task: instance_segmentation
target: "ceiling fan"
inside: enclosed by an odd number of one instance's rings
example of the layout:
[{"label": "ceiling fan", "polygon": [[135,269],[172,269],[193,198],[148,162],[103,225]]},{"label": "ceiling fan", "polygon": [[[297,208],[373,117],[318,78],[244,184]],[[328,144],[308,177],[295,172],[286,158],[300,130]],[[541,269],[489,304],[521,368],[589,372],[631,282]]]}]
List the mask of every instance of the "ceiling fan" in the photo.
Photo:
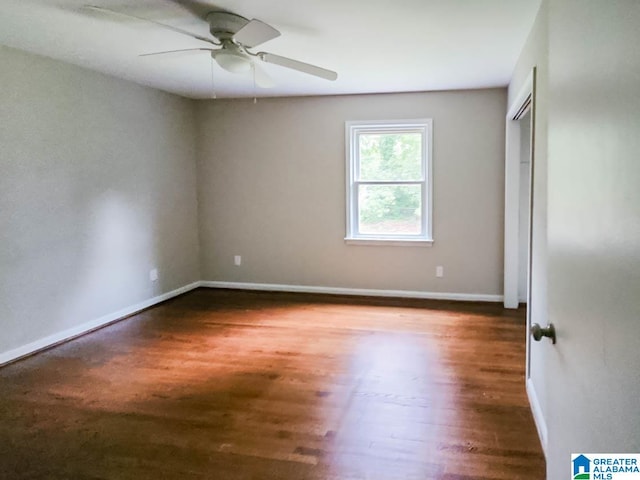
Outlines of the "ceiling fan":
[{"label": "ceiling fan", "polygon": [[209,44],[211,46],[158,52],[140,55],[149,56],[188,52],[207,51],[219,66],[232,73],[245,73],[253,71],[256,85],[266,89],[274,85],[273,80],[258,66],[258,61],[277,65],[328,80],[333,81],[337,79],[337,73],[327,69],[303,62],[264,51],[253,52],[252,49],[281,35],[277,29],[257,19],[251,20],[231,12],[219,10],[209,12],[206,16],[206,20],[209,25],[209,30],[213,38],[204,37],[176,27],[152,20],[98,6],[87,5],[83,8],[99,12],[131,18],[151,23],[161,27],[190,37]]}]

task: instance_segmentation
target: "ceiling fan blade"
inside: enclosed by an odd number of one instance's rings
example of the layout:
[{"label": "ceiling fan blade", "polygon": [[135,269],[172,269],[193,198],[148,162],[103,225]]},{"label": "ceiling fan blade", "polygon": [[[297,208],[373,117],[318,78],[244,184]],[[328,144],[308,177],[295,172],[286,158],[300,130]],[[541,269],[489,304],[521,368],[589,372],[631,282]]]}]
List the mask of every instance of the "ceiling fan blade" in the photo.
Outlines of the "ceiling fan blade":
[{"label": "ceiling fan blade", "polygon": [[254,19],[250,21],[234,35],[234,40],[246,47],[254,47],[273,39],[281,35],[279,31],[267,24],[257,19]]},{"label": "ceiling fan blade", "polygon": [[102,7],[90,5],[86,5],[81,8],[102,13],[106,13],[131,19],[134,19],[150,23],[172,31],[178,33],[188,36],[192,38],[218,46],[220,44],[206,37],[203,37],[170,25],[134,15],[121,12]]},{"label": "ceiling fan blade", "polygon": [[192,48],[190,49],[182,49],[166,51],[157,52],[141,54],[138,56],[143,57],[144,57],[160,55],[178,53],[194,52],[207,51],[214,51],[217,49],[205,48]]},{"label": "ceiling fan blade", "polygon": [[326,79],[331,81],[335,81],[339,75],[336,72],[316,66],[267,52],[260,52],[258,55],[261,60],[265,62],[274,64]]},{"label": "ceiling fan blade", "polygon": [[258,87],[267,89],[268,88],[272,88],[276,85],[274,81],[256,62],[252,62],[254,78],[255,83]]}]

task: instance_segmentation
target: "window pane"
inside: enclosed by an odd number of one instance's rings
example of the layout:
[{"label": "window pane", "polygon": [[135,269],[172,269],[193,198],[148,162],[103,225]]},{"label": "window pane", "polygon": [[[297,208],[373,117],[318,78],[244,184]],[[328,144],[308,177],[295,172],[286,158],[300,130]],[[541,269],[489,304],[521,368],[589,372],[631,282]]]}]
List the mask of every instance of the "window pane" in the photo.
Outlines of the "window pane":
[{"label": "window pane", "polygon": [[358,219],[358,232],[362,234],[421,235],[421,216],[422,212],[421,185],[360,185],[358,195],[359,206]]},{"label": "window pane", "polygon": [[422,180],[422,158],[421,154],[422,134],[417,133],[360,133],[359,138],[359,179],[364,181],[417,180]]}]

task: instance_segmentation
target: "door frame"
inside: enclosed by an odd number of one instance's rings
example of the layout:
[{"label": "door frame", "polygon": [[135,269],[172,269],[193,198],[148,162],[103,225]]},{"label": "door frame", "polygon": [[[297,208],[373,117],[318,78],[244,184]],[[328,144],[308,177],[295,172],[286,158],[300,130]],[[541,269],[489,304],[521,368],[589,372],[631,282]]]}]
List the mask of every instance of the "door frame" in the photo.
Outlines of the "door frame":
[{"label": "door frame", "polygon": [[535,66],[525,81],[520,91],[511,104],[506,115],[505,178],[504,233],[504,287],[503,302],[505,308],[515,309],[519,307],[518,288],[519,260],[518,255],[520,178],[520,157],[521,153],[520,136],[520,125],[519,121],[527,112],[531,111],[530,146],[530,180],[529,213],[528,261],[527,284],[527,305],[531,304],[532,229],[533,195],[533,183],[535,148],[535,83],[536,71]]},{"label": "door frame", "polygon": [[506,118],[505,182],[504,247],[504,308],[518,309],[519,303],[518,287],[519,279],[519,227],[520,193],[521,128],[520,119],[530,111],[530,162],[528,219],[529,227],[527,245],[527,279],[526,296],[527,300],[526,317],[526,382],[530,377],[530,336],[531,314],[532,284],[532,252],[533,226],[535,146],[536,94],[536,67],[533,68],[510,106]]}]

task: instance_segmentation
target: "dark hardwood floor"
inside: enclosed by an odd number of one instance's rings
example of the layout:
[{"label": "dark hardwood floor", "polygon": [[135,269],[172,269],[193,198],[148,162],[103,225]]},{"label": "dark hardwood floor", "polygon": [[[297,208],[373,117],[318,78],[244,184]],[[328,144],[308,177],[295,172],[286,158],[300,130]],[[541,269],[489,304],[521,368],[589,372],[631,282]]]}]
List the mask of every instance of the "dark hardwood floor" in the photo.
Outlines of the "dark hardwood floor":
[{"label": "dark hardwood floor", "polygon": [[507,311],[496,305],[247,292],[199,289],[98,331],[0,369],[0,479],[182,479],[383,480],[544,479],[544,460],[524,390],[524,311]]}]

